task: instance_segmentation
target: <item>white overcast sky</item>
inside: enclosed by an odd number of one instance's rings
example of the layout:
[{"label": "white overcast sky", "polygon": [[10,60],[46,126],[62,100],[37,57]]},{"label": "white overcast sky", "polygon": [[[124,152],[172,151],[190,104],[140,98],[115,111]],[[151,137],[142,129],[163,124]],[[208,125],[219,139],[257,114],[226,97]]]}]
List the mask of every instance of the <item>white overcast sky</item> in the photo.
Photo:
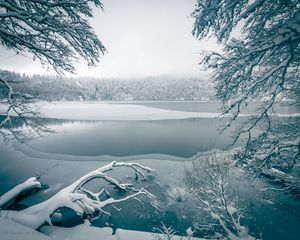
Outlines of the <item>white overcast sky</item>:
[{"label": "white overcast sky", "polygon": [[[216,44],[211,40],[201,41],[197,40],[192,36],[193,20],[190,15],[194,8],[195,0],[103,0],[104,8],[104,12],[97,8],[94,14],[94,18],[91,23],[97,34],[106,47],[108,51],[102,58],[96,68],[88,68],[84,62],[80,62],[77,67],[79,76],[115,77],[117,78],[140,77],[162,75],[187,76],[204,76],[206,73],[200,72],[198,64],[199,58],[199,51],[202,49],[212,49],[216,48]],[[34,62],[30,56],[23,57],[15,55],[14,51],[8,51],[1,47],[0,50],[1,57],[0,62],[0,68],[29,74],[40,73],[49,73],[40,66],[39,62]]]}]

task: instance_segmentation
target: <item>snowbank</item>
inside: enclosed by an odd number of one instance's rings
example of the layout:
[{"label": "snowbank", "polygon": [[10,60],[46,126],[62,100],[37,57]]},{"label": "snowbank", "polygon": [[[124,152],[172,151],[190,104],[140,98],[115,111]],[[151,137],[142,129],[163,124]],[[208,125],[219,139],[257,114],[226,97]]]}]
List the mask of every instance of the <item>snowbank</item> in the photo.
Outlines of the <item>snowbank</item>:
[{"label": "snowbank", "polygon": [[38,232],[32,229],[7,219],[3,218],[1,215],[0,220],[0,230],[1,236],[0,238],[4,240],[50,240],[50,238],[45,235]]},{"label": "snowbank", "polygon": [[[103,228],[92,227],[88,222],[71,228],[67,228],[51,226],[45,226],[40,229],[41,233],[32,229],[7,219],[0,217],[0,225],[1,239],[10,240],[72,240],[154,240],[154,234],[149,232],[134,231],[130,230],[117,229],[115,235],[112,235],[112,229],[107,227]],[[178,235],[171,239],[174,240],[179,240],[181,239]],[[193,238],[193,240],[197,240],[200,238]]]},{"label": "snowbank", "polygon": [[[47,235],[52,239],[58,240],[62,240],[66,239],[71,240],[87,240],[85,239],[92,240],[155,240],[154,234],[155,233],[148,232],[136,231],[120,229],[117,229],[115,235],[112,235],[112,229],[107,227],[103,228],[92,227],[86,222],[85,224],[79,225],[75,227],[71,228],[52,227],[48,226],[42,228],[40,231]],[[180,240],[183,238],[179,236],[174,236],[171,240]],[[155,234],[156,235],[160,236],[164,239],[162,234]],[[192,238],[192,240],[201,240],[198,238]]]},{"label": "snowbank", "polygon": [[[116,234],[116,240],[155,240],[155,238],[153,233],[147,232],[135,231],[129,230],[117,229]],[[171,238],[173,239],[171,240],[180,240],[185,239],[180,236],[175,236]],[[167,237],[165,238],[164,237],[162,234],[155,234],[156,235],[161,237],[161,239],[162,239],[168,239]],[[192,240],[200,240],[200,238],[192,238]]]},{"label": "snowbank", "polygon": [[46,226],[41,228],[41,232],[45,234],[51,238],[51,239],[58,240],[112,240],[116,240],[116,236],[112,234],[112,229],[107,227],[105,228],[101,228],[93,227],[87,222],[84,223],[86,224],[82,224],[75,227],[69,228],[56,227]]}]

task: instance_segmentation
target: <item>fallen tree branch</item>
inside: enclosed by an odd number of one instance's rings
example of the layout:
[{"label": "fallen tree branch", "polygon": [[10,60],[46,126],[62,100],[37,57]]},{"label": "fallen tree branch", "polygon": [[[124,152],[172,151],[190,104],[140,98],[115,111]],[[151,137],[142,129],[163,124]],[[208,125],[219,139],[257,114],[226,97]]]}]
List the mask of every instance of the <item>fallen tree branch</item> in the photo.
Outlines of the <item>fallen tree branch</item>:
[{"label": "fallen tree branch", "polygon": [[[136,190],[131,184],[122,184],[115,179],[107,176],[106,173],[113,170],[117,167],[127,167],[133,169],[136,175],[139,174],[146,180],[148,176],[152,176],[154,172],[152,169],[143,166],[139,164],[134,163],[116,162],[114,161],[83,176],[73,183],[60,191],[48,200],[32,206],[20,211],[8,210],[3,210],[3,216],[34,229],[36,229],[45,223],[52,225],[51,217],[55,214],[57,210],[64,207],[72,209],[80,216],[86,215],[91,216],[100,212],[103,212],[103,208],[108,205],[116,204],[136,197],[140,195],[144,195],[153,200],[155,200],[155,196],[143,188]],[[133,191],[133,192],[119,199],[117,199],[110,197],[101,201],[98,195],[84,188],[84,185],[90,181],[97,178],[102,179],[116,187],[126,192]],[[7,201],[8,201],[15,197],[15,194],[5,193]],[[26,189],[24,187],[28,185],[24,183],[25,184],[18,187],[19,192]],[[105,191],[105,189],[98,192],[99,194]],[[13,188],[12,192],[16,192]]]}]

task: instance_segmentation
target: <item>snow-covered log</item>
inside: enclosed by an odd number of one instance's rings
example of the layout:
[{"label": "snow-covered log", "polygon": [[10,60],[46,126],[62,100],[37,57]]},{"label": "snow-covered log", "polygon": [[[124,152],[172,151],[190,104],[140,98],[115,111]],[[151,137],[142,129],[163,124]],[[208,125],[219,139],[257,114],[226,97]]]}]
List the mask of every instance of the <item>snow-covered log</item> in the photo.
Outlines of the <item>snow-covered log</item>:
[{"label": "snow-covered log", "polygon": [[[130,168],[134,170],[136,179],[142,178],[146,180],[149,176],[153,176],[154,171],[151,169],[136,163],[115,162],[114,161],[83,176],[73,183],[60,191],[48,200],[19,211],[10,210],[2,211],[2,216],[32,228],[36,229],[45,223],[52,225],[51,216],[56,213],[57,210],[64,207],[72,209],[78,214],[82,216],[83,214],[90,216],[98,212],[103,212],[103,207],[125,201],[132,198],[135,198],[139,195],[145,195],[154,200],[155,198],[153,195],[143,188],[139,189],[134,188],[132,184],[126,184],[118,182],[115,178],[109,177],[106,173],[116,168],[121,167]],[[108,192],[104,189],[103,189],[97,193],[95,193],[84,188],[84,185],[95,178],[102,179],[117,188],[123,191],[131,192],[125,196],[119,199],[115,199],[111,197],[104,200],[100,200],[100,196],[103,191]]]},{"label": "snow-covered log", "polygon": [[36,177],[31,177],[24,182],[18,185],[0,197],[0,208],[1,208],[17,197],[23,192],[25,192],[32,189],[39,189],[41,188],[41,184]]}]

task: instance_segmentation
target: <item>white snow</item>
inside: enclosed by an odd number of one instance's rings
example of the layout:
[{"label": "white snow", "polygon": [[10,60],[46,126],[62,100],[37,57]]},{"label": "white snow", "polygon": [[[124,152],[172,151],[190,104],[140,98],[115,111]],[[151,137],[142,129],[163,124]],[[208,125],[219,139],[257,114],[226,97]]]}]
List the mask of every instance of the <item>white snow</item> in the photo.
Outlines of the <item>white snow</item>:
[{"label": "white snow", "polygon": [[24,182],[16,186],[11,190],[1,196],[0,197],[0,208],[11,200],[18,196],[20,193],[30,189],[39,188],[41,188],[41,183],[38,181],[36,177],[31,177]]},{"label": "white snow", "polygon": [[[48,184],[50,188],[44,191],[45,196],[51,195],[59,189],[63,188],[64,186],[73,182],[79,177],[97,167],[105,165],[107,159],[103,159],[99,155],[97,160],[84,156],[80,156],[81,162],[79,158],[72,161],[73,156],[69,156],[66,160],[55,160],[56,156],[51,158],[50,154],[43,155],[43,153],[35,157],[31,156],[29,157],[13,148],[8,148],[0,143],[0,166],[0,175],[13,186],[38,172],[41,174],[42,181]],[[41,232],[49,236],[51,238],[33,237],[26,238],[23,228],[27,229],[32,234],[37,234],[43,236],[37,232],[21,225],[8,220],[3,225],[0,221],[0,232],[3,233],[2,229],[11,229],[5,226],[11,223],[15,225],[23,227],[20,231],[17,227],[10,227],[19,232],[20,238],[14,238],[12,233],[7,233],[3,239],[22,240],[50,239],[87,240],[99,239],[100,240],[154,240],[153,233],[141,232],[118,229],[115,235],[111,235],[112,231],[108,228],[100,228],[92,227],[87,224],[79,225],[73,228],[64,228],[48,226],[41,229]],[[129,156],[125,158],[115,158],[115,160],[135,160],[156,170],[158,175],[156,180],[164,184],[173,180],[182,174],[186,164],[190,163],[189,159],[184,159],[187,161],[178,161],[182,158],[175,158],[159,155]],[[23,166],[21,172],[17,170],[19,165]]]},{"label": "white snow", "polygon": [[[119,199],[115,199],[111,197],[102,201],[99,198],[101,191],[98,193],[93,193],[83,187],[84,183],[88,182],[92,179],[96,178],[100,178],[125,191],[128,190],[127,185],[120,182],[113,178],[106,175],[106,172],[111,171],[115,168],[130,168],[134,170],[136,175],[146,178],[147,175],[153,174],[154,170],[153,170],[138,163],[129,163],[112,161],[113,162],[89,172],[78,179],[68,186],[64,188],[47,200],[34,205],[22,210],[17,211],[15,210],[3,210],[3,213],[7,218],[32,228],[32,229],[36,229],[41,226],[46,222],[52,225],[50,218],[57,209],[64,207],[72,209],[78,213],[82,214],[84,213],[89,214],[101,209],[108,205],[122,202],[142,194],[147,196],[150,198],[155,198],[152,194],[142,188],[133,193]],[[23,188],[28,189],[28,185],[31,186],[31,182],[37,183],[37,178],[31,178],[22,184],[21,184],[4,194],[15,198],[15,194],[11,194],[9,193],[22,192],[18,189]],[[83,192],[88,194],[83,194]]]},{"label": "white snow", "polygon": [[46,226],[41,228],[41,232],[45,234],[51,238],[51,239],[58,240],[111,240],[115,240],[116,238],[112,233],[112,229],[107,227],[105,228],[99,228],[90,226],[89,222],[87,220],[85,223],[71,228],[66,228],[50,226]]},{"label": "white snow", "polygon": [[[45,226],[40,229],[41,233],[30,228],[24,226],[13,221],[0,217],[0,225],[1,239],[6,240],[69,240],[154,240],[154,234],[155,233],[127,230],[121,229],[117,229],[115,235],[112,235],[112,229],[107,227],[101,228],[91,226],[87,221],[83,224],[70,228],[57,227],[53,226]],[[180,240],[183,239],[179,236],[174,236],[171,240]],[[201,240],[198,238],[191,238],[194,240]],[[155,234],[156,235],[163,237],[161,234]]]},{"label": "white snow", "polygon": [[[116,240],[152,240],[156,239],[154,237],[154,233],[147,232],[135,231],[129,230],[117,229],[116,234]],[[178,240],[185,239],[179,236],[175,236],[170,240]],[[155,234],[161,237],[161,239],[169,239],[167,238],[163,238],[163,235],[161,234]],[[198,238],[192,238],[192,240],[201,240]]]},{"label": "white snow", "polygon": [[264,0],[251,0],[253,1],[249,1],[249,5],[247,7],[244,11],[244,12],[241,13],[240,17],[243,18],[247,17],[249,13],[251,13],[256,10],[256,8],[264,2]]},{"label": "white snow", "polygon": [[50,240],[50,238],[45,235],[38,232],[32,229],[22,225],[10,220],[4,218],[4,216],[0,216],[0,239],[7,240]]},{"label": "white snow", "polygon": [[199,112],[188,112],[169,110],[162,109],[149,107],[140,105],[130,104],[114,104],[104,103],[94,102],[96,103],[88,102],[41,102],[37,104],[42,114],[49,118],[53,118],[75,120],[152,120],[175,119],[198,118],[208,118],[217,117],[220,115],[217,113]]},{"label": "white snow", "polygon": [[[211,112],[190,112],[173,110],[169,110],[151,107],[135,104],[124,104],[101,102],[91,102],[75,101],[71,102],[67,101],[61,101],[57,102],[39,102],[36,104],[43,116],[49,118],[55,119],[76,120],[130,120],[134,121],[143,120],[158,120],[177,119],[200,118],[215,118],[219,117],[221,113]],[[300,113],[286,114],[279,114],[275,113],[269,115],[280,117],[299,117]],[[0,103],[0,112],[6,112],[7,106]],[[241,117],[252,116],[255,114],[240,114]]]},{"label": "white snow", "polygon": [[[75,227],[71,228],[52,227],[50,226],[42,227],[41,232],[56,240],[115,240],[155,240],[154,233],[149,232],[135,231],[131,230],[117,229],[115,235],[112,235],[112,229],[107,227],[103,228],[91,227],[87,221],[85,224],[79,225]],[[180,240],[183,239],[179,236],[174,236],[171,240]],[[192,238],[192,240],[199,240],[199,238]],[[156,235],[163,237],[162,234],[155,234]]]}]

